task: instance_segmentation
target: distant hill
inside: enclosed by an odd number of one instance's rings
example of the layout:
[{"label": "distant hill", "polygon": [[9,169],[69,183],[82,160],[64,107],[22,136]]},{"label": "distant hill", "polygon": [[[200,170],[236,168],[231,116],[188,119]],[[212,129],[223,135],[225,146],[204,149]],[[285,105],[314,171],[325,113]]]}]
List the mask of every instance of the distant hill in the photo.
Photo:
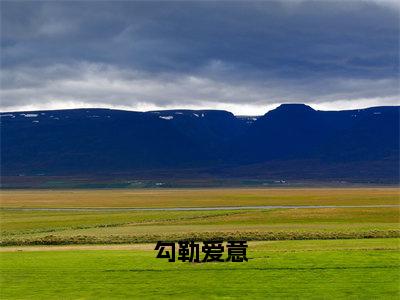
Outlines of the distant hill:
[{"label": "distant hill", "polygon": [[104,109],[83,109],[1,113],[1,171],[3,179],[10,176],[96,176],[100,174],[131,174],[139,179],[142,173],[151,178],[178,176],[193,178],[204,177],[242,178],[340,180],[379,182],[399,182],[399,123],[400,107],[376,107],[358,110],[336,111],[317,111],[303,104],[284,104],[260,117],[238,117],[229,112],[214,110],[178,110],[138,112]]},{"label": "distant hill", "polygon": [[302,159],[319,159],[326,161],[348,162],[378,160],[399,157],[399,107],[377,107],[359,110],[337,111],[317,111],[308,106],[301,104],[284,104],[260,117],[236,142],[234,148],[238,150],[235,156],[236,161],[238,157],[243,162],[261,162],[273,160]]}]

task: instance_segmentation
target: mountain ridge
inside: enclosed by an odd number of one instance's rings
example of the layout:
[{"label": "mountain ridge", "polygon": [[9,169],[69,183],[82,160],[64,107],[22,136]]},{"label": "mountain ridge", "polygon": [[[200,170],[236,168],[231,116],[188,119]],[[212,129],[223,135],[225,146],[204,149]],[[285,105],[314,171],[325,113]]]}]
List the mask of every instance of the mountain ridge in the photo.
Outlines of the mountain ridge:
[{"label": "mountain ridge", "polygon": [[[327,169],[338,169],[338,178],[377,180],[399,181],[399,175],[393,166],[399,166],[399,124],[400,106],[382,106],[363,109],[336,111],[326,111],[316,110],[304,104],[283,104],[261,116],[236,116],[225,110],[190,110],[182,109],[141,112],[96,108],[7,112],[1,113],[1,173],[3,177],[9,176],[46,174],[50,176],[109,173],[138,173],[151,170],[164,170],[178,173],[182,170],[192,170],[188,176],[196,177],[200,169],[216,176],[252,178],[259,177],[272,178],[276,175],[296,178],[325,177],[332,178]],[[313,161],[316,169],[304,172],[298,167],[308,161]],[[366,171],[373,162],[376,173]],[[276,170],[265,169],[267,165],[276,166]]]}]

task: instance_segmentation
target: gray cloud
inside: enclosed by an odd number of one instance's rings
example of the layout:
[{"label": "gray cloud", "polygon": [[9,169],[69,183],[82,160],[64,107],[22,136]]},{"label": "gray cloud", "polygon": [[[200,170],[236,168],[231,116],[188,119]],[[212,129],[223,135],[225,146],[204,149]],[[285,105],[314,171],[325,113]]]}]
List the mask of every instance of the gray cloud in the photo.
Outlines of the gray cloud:
[{"label": "gray cloud", "polygon": [[179,107],[202,108],[226,108],[238,113],[263,113],[268,108],[282,102],[302,102],[329,109],[361,106],[398,104],[399,86],[399,6],[393,1],[326,1],[207,2],[12,2],[2,1],[1,74],[1,110],[97,106],[133,109],[153,109]]}]

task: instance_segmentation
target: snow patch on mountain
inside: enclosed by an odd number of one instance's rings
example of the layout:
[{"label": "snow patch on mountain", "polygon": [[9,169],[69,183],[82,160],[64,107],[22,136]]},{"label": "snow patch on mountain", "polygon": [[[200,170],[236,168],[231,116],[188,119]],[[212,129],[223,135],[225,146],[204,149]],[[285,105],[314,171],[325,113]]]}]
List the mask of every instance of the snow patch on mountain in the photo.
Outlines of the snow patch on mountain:
[{"label": "snow patch on mountain", "polygon": [[31,117],[37,117],[38,115],[39,114],[29,113],[26,114],[23,113],[19,115],[30,118]]},{"label": "snow patch on mountain", "polygon": [[159,118],[167,120],[171,120],[175,117],[171,116],[159,116]]}]

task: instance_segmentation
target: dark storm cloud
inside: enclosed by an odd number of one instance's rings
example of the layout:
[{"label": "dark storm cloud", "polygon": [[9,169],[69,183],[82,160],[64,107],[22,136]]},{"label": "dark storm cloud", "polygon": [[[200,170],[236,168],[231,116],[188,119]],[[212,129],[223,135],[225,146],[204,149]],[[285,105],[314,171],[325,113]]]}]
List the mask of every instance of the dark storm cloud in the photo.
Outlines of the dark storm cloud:
[{"label": "dark storm cloud", "polygon": [[[137,107],[139,103],[155,106],[215,106],[221,104],[251,105],[260,106],[288,101],[324,103],[335,101],[373,99],[395,103],[398,92],[399,52],[399,7],[395,2],[361,1],[317,1],[213,2],[9,2],[2,1],[1,5],[2,23],[2,36],[1,40],[3,108],[24,106],[47,105],[51,102],[61,103],[66,101],[109,106]],[[103,85],[100,93],[94,88],[100,81]]]}]

